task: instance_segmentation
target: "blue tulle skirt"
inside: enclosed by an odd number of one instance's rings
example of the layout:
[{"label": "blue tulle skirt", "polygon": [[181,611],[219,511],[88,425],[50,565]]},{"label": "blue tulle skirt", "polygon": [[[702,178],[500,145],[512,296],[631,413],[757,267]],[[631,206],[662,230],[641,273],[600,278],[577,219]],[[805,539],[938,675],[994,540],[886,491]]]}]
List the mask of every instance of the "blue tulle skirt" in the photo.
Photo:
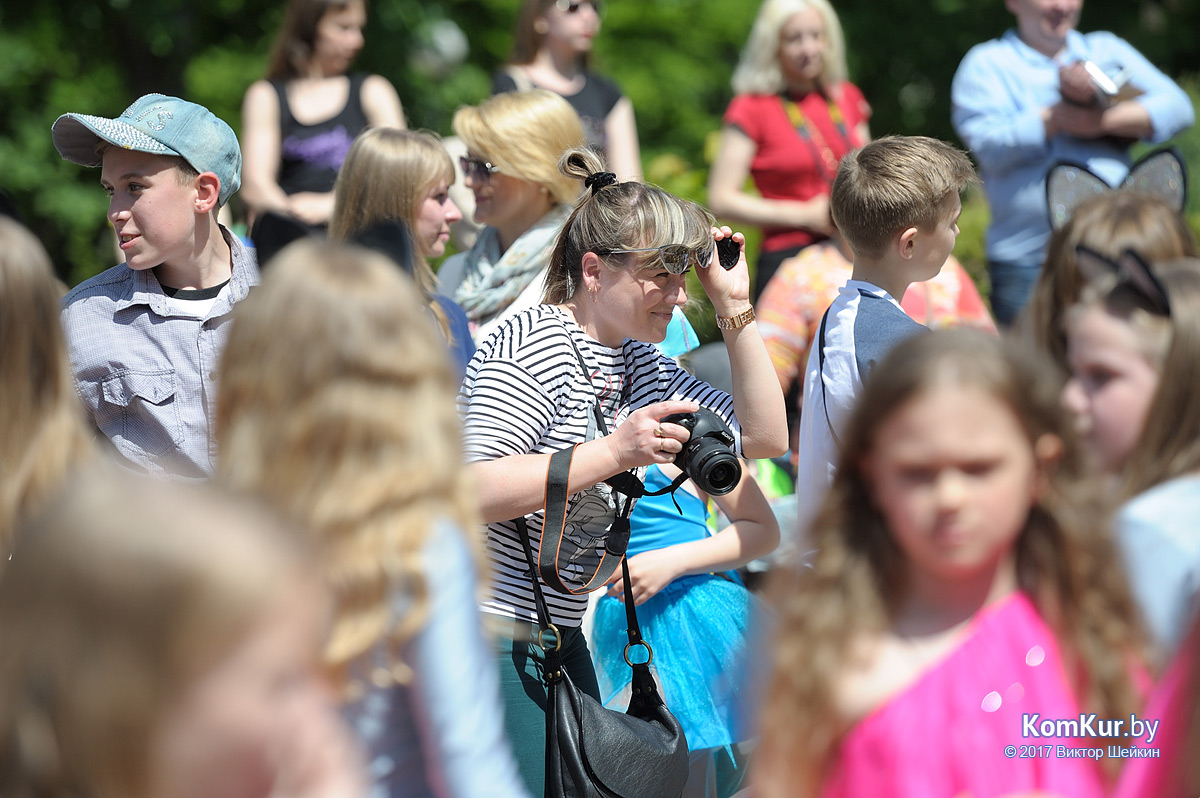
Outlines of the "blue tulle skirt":
[{"label": "blue tulle skirt", "polygon": [[[750,738],[745,717],[753,701],[752,685],[745,684],[747,645],[758,602],[744,586],[721,576],[706,574],[679,578],[636,609],[643,637],[653,649],[653,665],[666,705],[680,722],[691,750],[724,747]],[[631,669],[624,659],[627,623],[623,601],[605,595],[596,604],[593,625],[593,655],[602,699],[611,709],[624,710],[629,700]],[[629,652],[634,662],[644,661],[645,653],[639,646]]]}]

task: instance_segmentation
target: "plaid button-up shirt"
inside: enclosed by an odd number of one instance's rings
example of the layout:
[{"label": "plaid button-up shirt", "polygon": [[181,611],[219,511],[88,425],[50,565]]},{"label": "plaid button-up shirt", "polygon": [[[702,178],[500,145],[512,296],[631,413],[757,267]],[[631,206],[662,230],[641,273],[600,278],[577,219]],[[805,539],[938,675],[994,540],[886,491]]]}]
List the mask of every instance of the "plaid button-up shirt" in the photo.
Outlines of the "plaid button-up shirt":
[{"label": "plaid button-up shirt", "polygon": [[135,271],[122,263],[80,284],[63,298],[61,315],[77,390],[98,428],[132,467],[152,474],[198,480],[212,475],[217,457],[212,424],[217,396],[216,371],[231,326],[233,305],[245,297],[259,278],[255,255],[224,227],[220,228],[232,254],[232,277],[204,315],[187,314],[185,303],[172,302],[163,291],[152,270]]}]

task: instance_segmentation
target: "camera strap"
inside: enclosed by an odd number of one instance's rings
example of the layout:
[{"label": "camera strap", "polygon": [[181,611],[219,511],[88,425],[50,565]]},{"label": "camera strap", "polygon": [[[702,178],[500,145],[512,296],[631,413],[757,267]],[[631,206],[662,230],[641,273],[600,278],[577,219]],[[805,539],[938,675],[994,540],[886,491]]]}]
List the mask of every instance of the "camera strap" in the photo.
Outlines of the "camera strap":
[{"label": "camera strap", "polygon": [[[673,493],[688,479],[687,475],[682,473],[674,479],[670,485],[656,491],[646,491],[643,482],[630,472],[624,471],[602,481],[626,497],[640,498],[644,496],[656,496],[669,493],[678,512],[682,515],[682,511]],[[604,436],[608,436],[609,432],[598,397],[593,402],[592,411],[597,430]],[[586,381],[591,385],[590,373],[579,349],[574,340],[569,328],[567,328],[568,337]],[[594,386],[592,386],[594,396]]]}]

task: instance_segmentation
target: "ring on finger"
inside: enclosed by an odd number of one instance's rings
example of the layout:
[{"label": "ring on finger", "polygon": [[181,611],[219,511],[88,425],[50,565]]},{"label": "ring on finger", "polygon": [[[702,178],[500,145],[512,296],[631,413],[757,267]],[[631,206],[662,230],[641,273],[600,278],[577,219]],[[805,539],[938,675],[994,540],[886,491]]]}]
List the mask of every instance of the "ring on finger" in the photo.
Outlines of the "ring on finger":
[{"label": "ring on finger", "polygon": [[661,452],[665,451],[665,439],[660,439],[659,451]]},{"label": "ring on finger", "polygon": [[653,431],[654,436],[661,439],[665,437],[665,429],[659,424]]}]

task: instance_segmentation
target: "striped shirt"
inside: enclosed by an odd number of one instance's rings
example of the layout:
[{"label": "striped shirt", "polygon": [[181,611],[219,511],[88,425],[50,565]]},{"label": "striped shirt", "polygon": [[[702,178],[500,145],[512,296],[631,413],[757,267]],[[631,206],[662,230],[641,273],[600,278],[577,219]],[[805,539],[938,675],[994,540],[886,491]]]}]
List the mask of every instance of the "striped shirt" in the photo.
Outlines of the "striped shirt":
[{"label": "striped shirt", "polygon": [[[565,309],[542,304],[514,315],[483,341],[469,365],[458,400],[464,423],[464,442],[468,462],[487,461],[513,455],[551,453],[597,437],[592,408],[598,399],[609,431],[619,426],[633,410],[658,402],[675,399],[693,399],[721,416],[733,431],[740,452],[741,440],[730,396],[693,377],[650,344],[629,339],[612,349],[588,337]],[[488,525],[487,552],[492,572],[491,594],[483,606],[484,611],[525,620],[536,621],[535,604],[527,565],[515,522],[505,521]],[[609,487],[602,483],[568,497],[566,537],[601,546],[617,511]],[[580,626],[588,597],[559,593],[542,583],[552,622],[563,627]],[[535,557],[540,547],[544,510],[525,516]],[[584,583],[569,571],[560,574],[567,585]],[[570,342],[574,342],[589,372],[585,376]]]}]

